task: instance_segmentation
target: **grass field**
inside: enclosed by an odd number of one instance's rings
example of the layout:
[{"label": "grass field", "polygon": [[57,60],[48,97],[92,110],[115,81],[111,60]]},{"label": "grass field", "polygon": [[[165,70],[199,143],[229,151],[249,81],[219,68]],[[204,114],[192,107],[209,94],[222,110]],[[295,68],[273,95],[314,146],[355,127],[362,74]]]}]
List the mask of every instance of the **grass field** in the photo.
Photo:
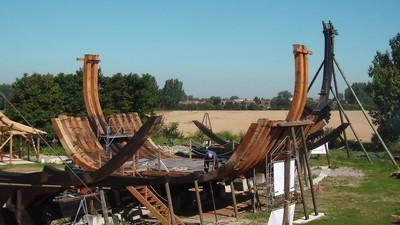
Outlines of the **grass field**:
[{"label": "grass field", "polygon": [[0,171],[15,172],[27,173],[32,172],[37,172],[42,170],[44,166],[48,165],[60,169],[64,170],[64,165],[56,164],[49,164],[35,163],[31,163],[29,164],[15,164],[11,165],[9,164],[0,166]]},{"label": "grass field", "polygon": [[[380,225],[391,224],[393,214],[400,215],[400,180],[391,177],[391,173],[395,170],[393,166],[388,160],[375,158],[373,165],[369,164],[366,160],[356,156],[352,159],[347,159],[345,152],[336,150],[332,152],[332,164],[336,167],[350,167],[365,173],[364,177],[337,176],[325,178],[322,182],[322,192],[317,194],[317,200],[318,210],[327,214],[322,220],[310,222],[309,225]],[[252,220],[256,224],[264,224],[268,217],[267,213],[259,213],[255,215],[248,213],[245,217]],[[312,159],[313,166],[320,165],[326,165],[326,159],[323,157],[319,159]],[[309,215],[312,211],[312,205],[309,190],[306,196]],[[296,218],[302,217],[302,208],[300,204],[296,204]]]}]

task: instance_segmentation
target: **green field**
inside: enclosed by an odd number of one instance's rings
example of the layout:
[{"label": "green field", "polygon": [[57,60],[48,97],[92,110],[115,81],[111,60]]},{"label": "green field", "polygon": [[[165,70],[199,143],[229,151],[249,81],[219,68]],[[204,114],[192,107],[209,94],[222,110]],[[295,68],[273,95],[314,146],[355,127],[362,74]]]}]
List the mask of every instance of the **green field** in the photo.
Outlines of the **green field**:
[{"label": "green field", "polygon": [[[365,173],[365,177],[338,176],[325,178],[322,182],[322,192],[317,193],[317,204],[319,212],[323,212],[327,215],[322,219],[308,223],[311,225],[380,225],[391,224],[392,220],[392,215],[400,215],[400,179],[391,177],[391,173],[395,171],[394,166],[387,160],[380,157],[373,157],[373,164],[369,164],[367,160],[363,159],[358,152],[354,153],[352,159],[347,159],[345,152],[336,150],[332,152],[331,158],[332,164],[336,167],[350,167]],[[254,224],[264,224],[268,217],[266,212],[255,214],[248,213],[245,217],[253,221]],[[318,159],[312,159],[311,163],[314,166],[327,164],[325,157]],[[306,190],[306,196],[309,214],[312,213],[310,192]],[[302,217],[302,206],[298,203],[296,206],[296,218]]]}]

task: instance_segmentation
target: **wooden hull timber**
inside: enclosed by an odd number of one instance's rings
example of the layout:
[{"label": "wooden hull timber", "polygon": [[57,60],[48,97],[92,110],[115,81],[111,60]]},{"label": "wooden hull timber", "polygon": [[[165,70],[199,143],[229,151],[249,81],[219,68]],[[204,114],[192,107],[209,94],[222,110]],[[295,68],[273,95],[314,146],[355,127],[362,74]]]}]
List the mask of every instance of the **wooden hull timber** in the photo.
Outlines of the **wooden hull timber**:
[{"label": "wooden hull timber", "polygon": [[[163,152],[148,138],[142,143],[137,144],[138,150],[130,151],[129,147],[124,148],[130,140],[134,139],[142,125],[138,113],[124,114],[104,115],[100,103],[98,93],[98,69],[99,57],[95,55],[86,55],[83,59],[84,63],[83,95],[88,116],[83,118],[60,116],[52,120],[53,127],[67,153],[76,164],[85,169],[93,171],[107,171],[104,175],[95,177],[97,179],[103,179],[114,171],[125,176],[135,176],[138,171],[135,171],[136,159],[146,158],[150,160],[174,157]],[[171,171],[155,171],[151,173],[143,171],[146,176],[142,179],[151,179],[158,176],[163,177],[176,178],[193,177],[186,181],[191,183],[195,179],[201,182],[213,180],[230,179],[244,174],[264,162],[266,157],[272,154],[279,155],[283,148],[282,144],[291,128],[283,126],[277,126],[278,123],[299,121],[302,117],[307,98],[308,74],[308,56],[309,52],[304,45],[294,45],[295,71],[295,83],[294,94],[289,111],[285,121],[274,121],[266,119],[260,119],[255,123],[250,124],[247,132],[230,157],[224,165],[216,170],[208,173],[201,171],[194,172],[193,176],[188,173],[179,173]],[[127,134],[126,139],[113,145],[115,152],[108,152],[101,144],[98,138],[98,134],[106,134],[110,129],[112,135]],[[135,186],[128,186],[128,190],[144,205],[148,205],[147,200]],[[126,156],[115,160],[120,167],[109,167],[109,162],[115,157],[126,151]],[[159,219],[162,224],[168,224],[164,218],[158,218],[162,213],[148,206],[151,213]],[[311,130],[311,124],[306,128],[306,132]],[[177,156],[175,160],[182,160]],[[179,218],[175,220],[180,224]]]}]

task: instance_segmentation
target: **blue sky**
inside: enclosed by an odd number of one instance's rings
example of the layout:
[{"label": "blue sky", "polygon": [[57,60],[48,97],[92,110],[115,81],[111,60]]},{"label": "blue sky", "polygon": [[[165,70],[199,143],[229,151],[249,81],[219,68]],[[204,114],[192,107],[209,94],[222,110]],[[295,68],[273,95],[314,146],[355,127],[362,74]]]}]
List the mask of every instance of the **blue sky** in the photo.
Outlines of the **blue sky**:
[{"label": "blue sky", "polygon": [[[160,87],[167,78],[177,78],[183,81],[187,94],[203,97],[214,95],[228,97],[234,95],[249,97],[259,96],[272,97],[282,90],[293,90],[294,67],[292,49],[292,44],[299,43],[307,45],[314,53],[310,58],[310,77],[314,73],[322,60],[323,50],[322,20],[331,20],[339,31],[339,35],[336,39],[336,56],[351,81],[368,81],[368,68],[377,50],[387,50],[388,40],[400,31],[400,1],[310,1],[222,1],[210,0],[194,1],[188,0],[152,1],[74,1],[2,1],[0,7],[0,83],[10,83],[23,74],[35,72],[44,73],[75,72],[82,64],[74,60],[86,53],[100,54],[102,60],[101,66],[105,74],[109,75],[118,72],[150,73],[155,76]],[[309,95],[316,96],[320,84],[319,82]],[[342,82],[341,89],[345,89]]]}]

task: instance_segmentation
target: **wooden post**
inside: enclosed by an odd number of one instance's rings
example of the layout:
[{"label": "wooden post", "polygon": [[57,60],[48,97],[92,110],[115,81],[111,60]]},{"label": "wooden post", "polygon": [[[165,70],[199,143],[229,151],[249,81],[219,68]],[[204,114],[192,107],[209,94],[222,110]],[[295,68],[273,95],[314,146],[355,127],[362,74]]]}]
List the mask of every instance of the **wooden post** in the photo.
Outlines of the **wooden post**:
[{"label": "wooden post", "polygon": [[259,198],[257,185],[256,176],[256,171],[254,167],[253,172],[253,187],[255,198],[254,200],[256,201],[256,208],[261,210],[261,204]]},{"label": "wooden post", "polygon": [[[346,151],[348,159],[349,157],[350,159],[350,149],[348,143],[347,135],[345,130],[343,130],[343,136],[345,144]],[[337,83],[336,74],[334,68],[332,70],[333,74],[334,86],[336,94],[337,96],[338,94],[338,87]],[[339,114],[341,123],[342,125],[344,122],[343,115],[341,110],[339,110]]]},{"label": "wooden post", "polygon": [[304,196],[304,191],[302,182],[301,177],[301,173],[300,166],[301,168],[300,160],[300,156],[296,143],[296,137],[294,127],[291,128],[291,129],[293,145],[294,151],[296,155],[295,161],[298,180],[299,185],[300,189],[300,194],[303,206],[303,210],[306,221],[307,220],[309,219],[309,214],[308,216],[307,208]]},{"label": "wooden post", "polygon": [[305,158],[307,157],[305,153],[304,155],[304,152],[300,152],[300,158],[302,159],[303,173],[305,185],[307,187],[309,187],[308,176],[307,168],[306,164],[306,160]]},{"label": "wooden post", "polygon": [[346,77],[340,67],[335,57],[333,59],[335,64],[337,67],[343,79],[348,87],[351,91],[358,104],[359,105],[364,116],[372,129],[380,141],[383,147],[387,153],[392,162],[397,169],[400,169],[400,168],[393,156],[387,147],[385,143],[381,137],[378,131],[376,130],[371,121],[367,115],[364,108],[358,98],[353,89],[347,80]]},{"label": "wooden post", "polygon": [[9,144],[9,164],[12,164],[13,152],[13,136],[11,133]]},{"label": "wooden post", "polygon": [[305,160],[308,176],[310,188],[313,205],[314,212],[317,217],[318,213],[315,193],[314,191],[314,187],[312,179],[312,174],[308,159],[308,152],[305,135],[304,133],[304,129],[305,128],[301,127],[301,136],[304,148]]},{"label": "wooden post", "polygon": [[216,211],[216,207],[215,200],[214,196],[213,189],[211,181],[209,181],[210,192],[211,194],[213,206],[215,219],[215,222],[218,223],[218,219]]},{"label": "wooden post", "polygon": [[198,181],[196,179],[194,182],[195,187],[195,191],[197,204],[198,210],[200,221],[200,225],[203,225],[204,224],[203,217],[203,213],[202,208],[201,199],[199,191]]},{"label": "wooden post", "polygon": [[236,198],[234,185],[232,180],[230,183],[232,198],[233,203],[234,213],[236,220],[238,217],[238,212]]},{"label": "wooden post", "polygon": [[19,136],[19,141],[18,145],[19,151],[19,158],[22,159],[22,136]]},{"label": "wooden post", "polygon": [[99,191],[99,192],[101,204],[103,216],[104,217],[105,225],[109,225],[110,224],[108,218],[108,211],[105,198],[104,192],[101,188]]},{"label": "wooden post", "polygon": [[358,136],[350,121],[350,120],[347,115],[344,111],[344,109],[342,105],[338,99],[338,98],[333,92],[332,87],[331,89],[332,95],[333,95],[337,102],[340,110],[342,111],[345,117],[348,122],[351,129],[357,141],[361,147],[364,153],[367,158],[367,159],[371,164],[372,162],[371,158],[370,158],[368,153],[365,148]]},{"label": "wooden post", "polygon": [[283,221],[283,225],[289,225],[289,203],[291,202],[290,189],[290,163],[291,143],[290,139],[287,139],[285,154],[284,169],[284,206]]},{"label": "wooden post", "polygon": [[36,160],[39,161],[40,153],[40,146],[41,148],[40,143],[40,136],[38,136],[37,139],[37,148],[36,146],[37,150]]},{"label": "wooden post", "polygon": [[246,178],[246,183],[248,187],[248,192],[250,193],[251,197],[251,201],[253,213],[254,213],[258,210],[256,210],[255,199],[253,189],[251,186],[251,184],[249,178]]},{"label": "wooden post", "polygon": [[176,225],[176,223],[174,211],[173,207],[172,198],[170,190],[170,187],[168,182],[166,182],[165,185],[165,191],[166,189],[168,203],[169,209],[170,214],[171,222],[172,225]]}]

